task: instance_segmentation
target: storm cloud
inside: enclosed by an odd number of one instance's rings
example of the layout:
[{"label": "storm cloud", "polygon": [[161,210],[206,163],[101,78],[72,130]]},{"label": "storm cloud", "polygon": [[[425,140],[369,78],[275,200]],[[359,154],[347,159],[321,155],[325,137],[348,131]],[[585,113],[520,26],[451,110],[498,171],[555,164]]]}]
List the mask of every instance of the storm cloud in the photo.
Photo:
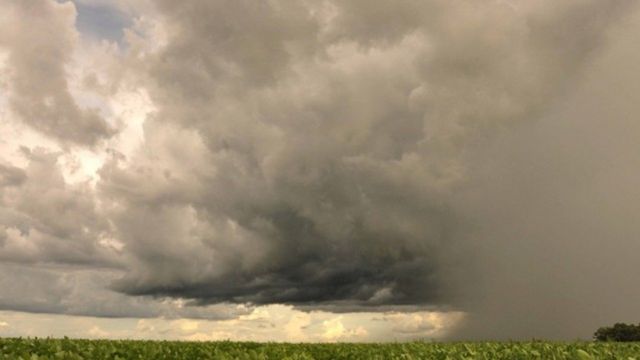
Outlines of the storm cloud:
[{"label": "storm cloud", "polygon": [[[629,44],[630,20],[638,9],[631,1],[398,1],[152,1],[135,1],[115,11],[130,28],[102,31],[125,34],[110,46],[86,45],[76,37],[74,4],[43,1],[7,4],[0,28],[11,28],[15,35],[0,36],[0,44],[6,51],[6,97],[6,119],[53,142],[50,149],[27,142],[0,163],[0,265],[8,269],[0,282],[22,275],[15,267],[29,268],[34,279],[51,277],[52,289],[17,287],[15,293],[58,299],[69,282],[109,300],[103,309],[79,298],[33,304],[0,296],[0,307],[12,310],[54,312],[83,315],[152,317],[178,311],[180,316],[197,317],[218,304],[288,304],[307,311],[321,309],[337,312],[435,309],[467,311],[469,319],[459,327],[456,337],[584,337],[586,327],[630,314],[636,291],[618,303],[620,311],[594,315],[586,303],[611,304],[589,291],[592,257],[608,245],[594,239],[608,237],[612,248],[603,261],[611,261],[633,249],[632,207],[620,212],[616,207],[630,202],[633,155],[617,159],[616,154],[632,152],[633,121],[599,122],[599,117],[625,118],[638,113],[630,88],[623,97],[587,93],[588,86],[610,88],[620,65],[632,72],[634,55],[618,53]],[[103,55],[103,73],[65,71],[78,59],[78,43]],[[132,92],[148,106],[138,122],[134,111],[121,110]],[[632,261],[608,271],[599,279],[638,272]],[[430,329],[430,323],[422,320],[397,329],[399,333]],[[544,311],[556,307],[557,328],[546,330]],[[93,89],[96,101],[73,93],[84,86]],[[597,100],[616,109],[586,108]],[[43,19],[42,26],[28,28],[29,18]],[[613,145],[599,138],[605,134],[624,143]],[[184,308],[161,305],[174,300],[189,304]],[[628,279],[605,288],[618,291]],[[86,180],[70,180],[85,170]],[[586,314],[593,320],[575,321]]]},{"label": "storm cloud", "polygon": [[[152,96],[158,109],[145,126],[146,144],[129,166],[113,162],[102,169],[100,189],[123,210],[113,215],[121,238],[135,259],[133,268],[114,288],[127,293],[182,296],[206,303],[226,300],[259,303],[318,303],[344,301],[365,305],[442,303],[440,258],[450,244],[456,242],[457,216],[447,199],[465,180],[466,165],[461,158],[468,144],[496,126],[532,118],[563,91],[602,40],[602,33],[622,3],[583,2],[535,5],[520,10],[501,3],[479,5],[466,2],[404,2],[393,7],[367,2],[372,12],[358,13],[365,4],[324,3],[315,7],[293,2],[193,2],[186,5],[160,3],[159,9],[167,18],[168,44],[148,59]],[[395,31],[378,33],[371,29],[388,28]]]}]

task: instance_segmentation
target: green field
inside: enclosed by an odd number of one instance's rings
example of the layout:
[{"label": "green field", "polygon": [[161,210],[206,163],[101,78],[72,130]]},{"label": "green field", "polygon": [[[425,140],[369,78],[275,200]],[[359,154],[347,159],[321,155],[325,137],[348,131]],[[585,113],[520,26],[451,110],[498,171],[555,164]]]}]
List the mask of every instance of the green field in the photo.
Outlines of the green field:
[{"label": "green field", "polygon": [[489,342],[467,343],[435,343],[425,342],[370,344],[296,344],[233,342],[228,341],[214,342],[138,341],[82,340],[60,339],[0,339],[0,359],[27,359],[31,360],[54,359],[292,359],[316,359],[320,360],[345,359],[426,359],[458,360],[485,359],[574,359],[578,360],[601,359],[640,359],[640,343],[599,343],[583,342],[567,343],[545,342]]}]

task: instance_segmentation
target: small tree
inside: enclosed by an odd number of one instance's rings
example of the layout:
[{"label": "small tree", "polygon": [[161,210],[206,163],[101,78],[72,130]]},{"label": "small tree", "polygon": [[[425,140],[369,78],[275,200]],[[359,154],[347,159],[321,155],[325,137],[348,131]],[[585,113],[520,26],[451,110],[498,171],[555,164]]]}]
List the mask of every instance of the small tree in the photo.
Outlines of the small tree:
[{"label": "small tree", "polygon": [[621,342],[640,341],[640,324],[637,325],[620,323],[616,323],[613,327],[602,327],[597,330],[594,334],[594,339],[598,341],[616,341]]}]

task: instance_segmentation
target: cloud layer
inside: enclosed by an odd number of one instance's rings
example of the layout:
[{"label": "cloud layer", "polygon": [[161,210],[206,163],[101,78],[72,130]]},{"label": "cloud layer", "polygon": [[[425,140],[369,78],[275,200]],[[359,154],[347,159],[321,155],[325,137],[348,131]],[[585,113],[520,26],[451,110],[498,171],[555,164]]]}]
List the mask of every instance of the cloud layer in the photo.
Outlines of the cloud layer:
[{"label": "cloud layer", "polygon": [[[490,1],[348,1],[136,1],[111,4],[129,28],[103,30],[123,38],[100,40],[77,33],[74,3],[37,0],[2,4],[0,44],[2,131],[19,135],[0,144],[0,247],[1,285],[22,278],[49,286],[12,285],[14,296],[0,296],[1,309],[102,316],[227,318],[239,315],[230,304],[288,304],[304,310],[323,309],[335,312],[432,309],[469,311],[469,320],[459,336],[478,337],[583,336],[588,320],[579,324],[571,318],[590,313],[586,307],[569,310],[577,295],[594,300],[580,274],[590,273],[585,259],[602,250],[591,234],[611,235],[613,246],[628,250],[632,244],[622,238],[639,233],[614,208],[634,192],[625,179],[636,173],[612,170],[613,182],[604,181],[604,162],[632,148],[598,141],[603,132],[619,140],[635,126],[627,122],[612,126],[598,122],[595,113],[577,109],[597,98],[605,104],[632,103],[631,96],[580,94],[586,86],[609,86],[616,66],[634,67],[615,52],[631,30],[623,13],[638,9],[629,1]],[[542,324],[508,319],[535,313],[553,306],[566,310],[562,327],[548,332]],[[580,129],[602,152],[573,144],[574,130]],[[398,326],[397,334],[429,327],[429,319]],[[591,196],[602,202],[598,213],[581,199]],[[576,285],[562,300],[553,295],[568,283]],[[616,203],[603,195],[614,184],[618,192]],[[603,111],[598,116],[622,117],[620,110]],[[482,326],[489,318],[497,322],[494,333]],[[607,273],[612,276],[635,268],[629,265]],[[582,271],[563,271],[563,261],[576,267]],[[95,294],[87,298],[73,295],[74,291]],[[332,317],[326,327],[341,329]],[[21,303],[20,297],[43,300]],[[630,104],[625,114],[638,114]],[[597,320],[613,319],[613,312]]]}]

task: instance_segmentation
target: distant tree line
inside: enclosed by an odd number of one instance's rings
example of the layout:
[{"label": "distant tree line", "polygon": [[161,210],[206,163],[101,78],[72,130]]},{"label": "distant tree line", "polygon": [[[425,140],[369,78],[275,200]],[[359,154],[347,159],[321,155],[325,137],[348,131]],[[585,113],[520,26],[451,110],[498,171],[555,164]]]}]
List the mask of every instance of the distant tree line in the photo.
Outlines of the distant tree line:
[{"label": "distant tree line", "polygon": [[597,330],[594,334],[594,339],[598,341],[614,341],[623,342],[640,341],[640,324],[637,325],[621,323],[617,323],[610,327],[602,327]]}]

